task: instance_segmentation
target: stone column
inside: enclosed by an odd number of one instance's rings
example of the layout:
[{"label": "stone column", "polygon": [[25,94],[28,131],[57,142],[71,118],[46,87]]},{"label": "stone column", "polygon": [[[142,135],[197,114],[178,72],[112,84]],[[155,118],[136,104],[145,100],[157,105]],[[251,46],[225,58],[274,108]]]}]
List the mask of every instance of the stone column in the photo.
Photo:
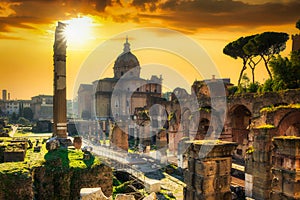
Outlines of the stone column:
[{"label": "stone column", "polygon": [[54,57],[53,55],[54,63],[54,81],[53,114],[53,120],[54,124],[53,131],[53,136],[57,136],[59,138],[67,138],[67,121],[66,112],[67,114],[66,107],[66,46],[66,38],[64,34],[65,29],[67,25],[60,22],[58,22],[55,33],[55,40],[53,48],[54,50]]},{"label": "stone column", "polygon": [[281,136],[283,137],[276,137],[272,140],[275,147],[273,151],[273,160],[272,158],[273,165],[272,172],[273,176],[272,185],[271,199],[278,200],[284,199],[291,200],[300,200],[300,137]]},{"label": "stone column", "polygon": [[237,145],[236,143],[214,140],[197,140],[195,141],[191,141],[187,151],[188,157],[188,167],[184,173],[184,182],[186,183],[186,187],[184,189],[184,200],[228,200],[232,199],[231,191],[230,190],[231,178],[230,174],[232,161],[232,156],[233,152]]},{"label": "stone column", "polygon": [[270,199],[271,184],[272,176],[271,171],[272,165],[271,161],[272,143],[272,138],[275,134],[276,130],[272,128],[260,128],[258,129],[253,129],[254,136],[253,147],[250,147],[247,153],[245,163],[245,193],[246,197],[250,197],[259,200],[266,200]]}]

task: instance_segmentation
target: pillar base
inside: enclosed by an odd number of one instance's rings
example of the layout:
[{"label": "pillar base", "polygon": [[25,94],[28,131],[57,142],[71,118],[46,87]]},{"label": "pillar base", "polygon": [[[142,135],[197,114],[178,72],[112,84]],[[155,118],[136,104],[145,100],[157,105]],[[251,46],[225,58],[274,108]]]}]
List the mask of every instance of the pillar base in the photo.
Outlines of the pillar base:
[{"label": "pillar base", "polygon": [[68,148],[68,146],[73,146],[73,143],[70,138],[63,138],[53,137],[48,140],[47,140],[46,144],[46,148],[48,151],[52,151],[60,148]]}]

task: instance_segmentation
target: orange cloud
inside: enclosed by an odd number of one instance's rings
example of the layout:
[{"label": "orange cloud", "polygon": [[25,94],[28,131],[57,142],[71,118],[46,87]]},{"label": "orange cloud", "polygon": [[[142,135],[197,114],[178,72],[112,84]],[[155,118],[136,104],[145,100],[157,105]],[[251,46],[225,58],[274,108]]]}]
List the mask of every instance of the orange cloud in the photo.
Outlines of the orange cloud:
[{"label": "orange cloud", "polygon": [[233,27],[231,26],[249,27],[253,27],[271,25],[281,25],[294,23],[299,19],[300,2],[291,0],[282,2],[283,1],[275,0],[265,3],[267,0],[258,0],[254,1],[250,4],[243,1],[225,0],[215,1],[217,0],[132,0],[131,2],[120,0],[56,0],[52,1],[44,0],[12,0],[0,3],[0,32],[10,32],[13,27],[28,29],[34,29],[34,24],[47,24],[55,21],[67,19],[75,17],[80,13],[87,15],[99,16],[105,19],[109,18],[118,23],[132,22],[137,23],[151,24],[153,20],[161,21],[164,25],[178,30],[182,30],[188,33],[197,31],[200,28]]}]

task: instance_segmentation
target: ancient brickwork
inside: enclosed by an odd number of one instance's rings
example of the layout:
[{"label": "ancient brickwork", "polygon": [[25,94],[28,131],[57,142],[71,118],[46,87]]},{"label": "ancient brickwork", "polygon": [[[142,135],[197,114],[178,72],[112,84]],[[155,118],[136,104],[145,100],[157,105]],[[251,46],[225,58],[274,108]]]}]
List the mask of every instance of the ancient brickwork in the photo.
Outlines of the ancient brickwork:
[{"label": "ancient brickwork", "polygon": [[273,174],[272,188],[271,199],[275,200],[279,200],[283,199],[288,200],[300,200],[300,170],[299,172],[300,166],[300,137],[293,137],[285,136],[283,137],[275,137],[273,141],[274,146],[272,174]]},{"label": "ancient brickwork", "polygon": [[127,133],[128,131],[126,126],[122,126],[120,127],[116,125],[115,125],[112,131],[111,142],[111,144],[117,147],[126,151],[128,150],[128,135]]},{"label": "ancient brickwork", "polygon": [[253,151],[249,149],[246,161],[245,172],[246,173],[245,188],[246,196],[251,197],[255,199],[270,199],[271,183],[272,178],[271,171],[272,166],[271,159],[272,142],[272,138],[274,134],[274,129],[260,128],[262,129],[253,129],[254,134]]},{"label": "ancient brickwork", "polygon": [[184,200],[223,200],[232,199],[230,189],[231,178],[230,174],[232,159],[231,157],[234,149],[236,148],[236,144],[231,142],[211,141],[198,140],[192,142],[188,149],[188,167],[184,174],[184,181],[186,184],[186,188],[184,188]]}]

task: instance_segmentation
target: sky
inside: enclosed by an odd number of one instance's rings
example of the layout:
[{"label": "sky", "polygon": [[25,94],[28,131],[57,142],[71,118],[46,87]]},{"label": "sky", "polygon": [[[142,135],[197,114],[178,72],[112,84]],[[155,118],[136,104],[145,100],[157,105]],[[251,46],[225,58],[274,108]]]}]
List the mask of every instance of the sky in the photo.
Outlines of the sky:
[{"label": "sky", "polygon": [[[123,50],[123,44],[127,35],[131,46],[131,51],[138,57],[144,78],[150,78],[152,74],[163,75],[166,89],[172,89],[177,86],[191,85],[193,81],[212,76],[230,78],[233,83],[237,82],[241,65],[241,60],[236,60],[223,54],[223,48],[230,42],[240,37],[268,31],[286,32],[290,35],[300,33],[295,27],[296,20],[300,19],[300,0],[294,0],[153,0],[22,0],[0,0],[0,90],[5,89],[9,91],[12,99],[27,99],[40,94],[53,94],[53,54],[54,32],[58,21],[68,23],[70,27],[66,34],[67,40],[67,98],[71,99],[76,96],[78,84],[83,83],[90,83],[96,79],[111,76],[114,61]],[[256,77],[258,81],[262,82],[268,78],[265,68],[261,65],[256,68]],[[289,40],[285,51],[280,54],[287,57],[291,50],[291,40]],[[249,76],[250,71],[246,71]],[[207,61],[210,57],[211,62]]]}]

